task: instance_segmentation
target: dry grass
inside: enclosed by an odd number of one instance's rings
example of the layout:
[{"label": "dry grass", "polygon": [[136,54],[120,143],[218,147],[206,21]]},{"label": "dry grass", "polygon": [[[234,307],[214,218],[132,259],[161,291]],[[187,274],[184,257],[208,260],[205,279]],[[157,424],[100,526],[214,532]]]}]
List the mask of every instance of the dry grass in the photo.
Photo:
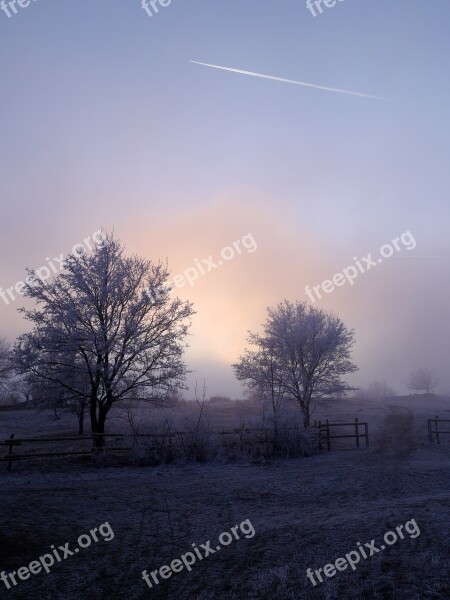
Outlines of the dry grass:
[{"label": "dry grass", "polygon": [[[13,571],[48,551],[51,544],[75,543],[78,536],[108,520],[115,533],[115,540],[96,544],[54,567],[50,575],[37,575],[6,593],[12,600],[73,600],[81,598],[100,600],[111,598],[137,600],[152,597],[158,600],[194,599],[199,600],[293,600],[301,597],[316,600],[392,600],[439,600],[450,597],[447,558],[449,533],[448,510],[450,503],[450,444],[434,447],[423,446],[421,436],[426,427],[421,414],[376,405],[380,415],[378,427],[372,427],[372,449],[316,455],[308,458],[266,460],[255,465],[249,460],[233,464],[194,464],[136,468],[111,466],[106,463],[32,468],[24,465],[9,477],[0,471],[0,499],[4,518],[0,525],[0,569]],[[191,573],[180,572],[159,587],[149,590],[141,578],[142,569],[154,570],[190,549],[193,542],[215,541],[220,533],[248,518],[256,529],[255,538],[239,540],[195,565]],[[314,589],[304,575],[308,566],[317,569],[354,549],[357,542],[379,541],[386,532],[414,517],[422,533],[416,540],[407,538],[360,564],[355,572],[345,571]]]}]

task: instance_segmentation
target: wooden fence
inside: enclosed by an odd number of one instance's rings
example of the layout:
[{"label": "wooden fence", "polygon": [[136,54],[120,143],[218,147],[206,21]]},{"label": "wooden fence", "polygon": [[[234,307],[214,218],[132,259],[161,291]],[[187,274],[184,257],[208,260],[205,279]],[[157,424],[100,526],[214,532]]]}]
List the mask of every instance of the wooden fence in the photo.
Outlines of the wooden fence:
[{"label": "wooden fence", "polygon": [[[8,440],[0,441],[0,446],[4,446],[8,451],[0,460],[7,463],[7,471],[12,472],[12,466],[15,461],[29,460],[46,458],[90,456],[98,450],[95,446],[96,438],[101,437],[111,439],[114,445],[104,447],[109,452],[129,452],[133,444],[125,444],[126,440],[131,440],[135,443],[145,437],[151,443],[149,449],[161,452],[169,450],[176,445],[184,444],[184,436],[189,435],[185,432],[167,432],[163,433],[131,434],[94,434],[64,437],[16,438],[13,433]],[[342,438],[356,438],[356,447],[360,448],[360,438],[365,438],[368,448],[368,430],[367,423],[359,423],[356,418],[354,423],[343,423],[315,422],[315,426],[310,429],[310,439],[314,446],[320,450],[324,447],[331,451],[331,440]],[[230,440],[231,436],[237,436],[236,442],[240,448],[249,450],[251,446],[259,445],[269,453],[275,448],[276,442],[274,438],[273,431],[265,428],[254,428],[240,427],[233,430],[211,432]],[[332,433],[332,428],[350,426],[354,428],[356,433],[336,435]],[[288,427],[288,431],[299,432],[303,429],[295,427]],[[48,451],[48,446],[52,446],[56,451]],[[359,427],[364,427],[364,433],[360,433]],[[34,447],[32,452],[28,451],[29,446]]]},{"label": "wooden fence", "polygon": [[[15,434],[12,434],[9,440],[3,440],[0,444],[9,447],[8,453],[0,459],[7,462],[7,468],[10,473],[12,469],[12,464],[14,461],[38,458],[46,458],[68,456],[91,456],[94,450],[94,439],[101,436],[118,438],[135,437],[131,436],[108,434],[93,434],[84,436],[41,438],[15,438]],[[92,443],[92,447],[81,451],[71,449],[67,451],[47,452],[13,454],[14,448],[28,444],[43,444],[45,445],[55,443],[61,444],[67,442],[83,442],[83,440],[90,440]],[[114,451],[127,449],[122,447],[118,448],[108,447],[108,450]]]},{"label": "wooden fence", "polygon": [[[155,450],[161,452],[169,450],[176,445],[183,446],[187,432],[171,432],[161,433],[133,434],[94,434],[63,437],[17,438],[12,434],[8,440],[0,441],[0,446],[8,447],[8,453],[0,458],[0,461],[7,461],[7,470],[11,473],[12,465],[15,461],[75,456],[90,456],[98,450],[95,445],[95,440],[100,437],[114,439],[114,442],[123,442],[129,440],[136,442],[145,438],[150,441],[149,450]],[[256,444],[262,445],[267,451],[274,446],[273,431],[263,428],[256,428],[240,427],[233,430],[210,432],[228,438],[238,436],[237,441],[241,448],[247,448]],[[117,446],[105,446],[106,452],[126,452],[130,451],[132,444]],[[57,452],[42,451],[39,446],[45,447],[57,443]],[[30,444],[38,447],[38,452],[23,452],[22,448]],[[297,427],[291,427],[290,430],[299,431]],[[80,445],[86,446],[83,450],[79,450]],[[69,442],[69,448],[62,449]],[[14,449],[19,449],[19,453],[14,453]],[[86,444],[86,440],[90,442],[90,446]]]},{"label": "wooden fence", "polygon": [[444,423],[449,424],[450,420],[440,419],[437,415],[434,419],[427,419],[428,433],[428,438],[430,443],[434,442],[433,436],[436,436],[436,441],[439,445],[441,442],[441,436],[450,435],[450,425],[447,425],[448,429],[442,431],[439,427],[439,425]]},{"label": "wooden fence", "polygon": [[[359,422],[358,418],[355,418],[354,422],[346,423],[330,423],[327,418],[324,424],[322,421],[314,421],[318,431],[318,446],[319,450],[326,448],[329,452],[332,448],[332,440],[343,439],[355,439],[356,448],[358,449],[362,446],[360,440],[362,437],[365,441],[365,448],[369,448],[368,423],[366,422]],[[352,433],[345,432],[343,433],[334,433],[335,428],[343,428],[341,427],[352,428]],[[360,432],[360,428],[363,428],[363,432]]]}]

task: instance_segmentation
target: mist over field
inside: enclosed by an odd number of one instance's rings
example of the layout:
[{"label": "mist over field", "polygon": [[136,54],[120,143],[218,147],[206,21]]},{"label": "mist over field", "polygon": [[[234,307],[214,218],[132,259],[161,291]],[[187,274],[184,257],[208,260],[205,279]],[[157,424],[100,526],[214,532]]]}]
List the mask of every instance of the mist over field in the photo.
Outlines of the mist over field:
[{"label": "mist over field", "polygon": [[450,425],[449,140],[448,3],[395,0],[212,1],[150,0],[51,3],[43,0],[0,0],[0,85],[3,107],[0,140],[0,513],[0,597],[24,600],[126,599],[323,600],[439,600],[450,597],[448,566],[450,479]]}]

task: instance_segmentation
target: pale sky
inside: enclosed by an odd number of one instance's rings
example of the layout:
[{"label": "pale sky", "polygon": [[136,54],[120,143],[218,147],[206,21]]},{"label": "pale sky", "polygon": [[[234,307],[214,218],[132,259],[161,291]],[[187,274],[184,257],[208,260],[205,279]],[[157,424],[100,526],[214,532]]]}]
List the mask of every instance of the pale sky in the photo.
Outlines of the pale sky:
[{"label": "pale sky", "polygon": [[[113,229],[129,250],[155,260],[167,258],[175,275],[251,234],[258,249],[242,253],[178,291],[181,297],[194,301],[196,309],[186,361],[199,381],[206,379],[210,394],[242,395],[230,367],[244,349],[247,329],[257,330],[265,318],[265,308],[285,299],[306,301],[305,286],[320,284],[370,252],[377,257],[379,248],[409,230],[414,237],[416,248],[401,251],[314,303],[337,314],[357,332],[354,359],[361,370],[349,381],[365,385],[378,378],[402,392],[409,371],[416,366],[433,366],[440,380],[439,392],[450,391],[449,254],[450,151],[449,0],[344,0],[313,18],[302,0],[176,0],[149,18],[138,0],[91,0],[87,2],[37,0],[10,17],[0,11],[0,79],[2,106],[0,137],[0,196],[1,200],[0,285],[4,290],[23,278],[25,266],[40,267],[102,227]],[[22,302],[0,302],[0,333],[12,339],[28,327],[16,310]],[[388,99],[381,100],[340,93],[203,66],[194,61]]]}]

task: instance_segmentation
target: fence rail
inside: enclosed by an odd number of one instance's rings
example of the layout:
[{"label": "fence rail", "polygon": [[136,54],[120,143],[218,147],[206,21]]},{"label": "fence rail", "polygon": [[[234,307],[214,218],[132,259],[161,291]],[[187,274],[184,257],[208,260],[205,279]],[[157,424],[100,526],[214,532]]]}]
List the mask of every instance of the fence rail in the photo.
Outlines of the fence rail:
[{"label": "fence rail", "polygon": [[[445,430],[440,430],[439,424],[444,423],[450,424],[450,419],[440,419],[436,415],[435,419],[427,419],[428,433],[428,438],[430,443],[433,443],[434,440],[433,437],[435,435],[437,444],[441,444],[441,435],[450,435],[450,429]],[[434,428],[432,427],[434,423]],[[448,427],[450,428],[450,425]]]},{"label": "fence rail", "polygon": [[34,443],[46,444],[54,442],[60,443],[63,442],[77,441],[77,442],[88,439],[93,441],[95,434],[90,436],[67,437],[41,438],[15,438],[15,434],[12,434],[8,440],[0,441],[0,445],[8,446],[9,450],[7,454],[3,456],[0,460],[7,462],[7,468],[8,472],[11,472],[13,462],[23,460],[38,458],[60,457],[63,456],[90,456],[92,453],[92,449],[88,451],[86,450],[82,451],[76,450],[52,452],[42,452],[23,454],[13,453],[14,449],[20,447],[25,444]]},{"label": "fence rail", "polygon": [[[314,421],[318,431],[318,449],[322,451],[322,447],[326,447],[327,451],[331,451],[332,442],[330,441],[337,439],[355,439],[357,449],[361,448],[360,440],[361,438],[365,439],[365,448],[369,448],[368,422],[359,422],[358,418],[355,418],[354,422],[346,423],[330,423],[327,418],[324,424],[320,421]],[[341,427],[349,427],[354,428],[354,433],[334,434],[332,428],[338,428]],[[359,432],[361,427],[363,428],[363,432]]]},{"label": "fence rail", "polygon": [[[184,444],[184,436],[190,435],[187,431],[169,431],[164,433],[122,434],[94,434],[74,436],[62,436],[31,438],[27,437],[17,439],[13,433],[8,440],[0,441],[0,446],[5,446],[9,448],[8,453],[1,457],[0,461],[6,462],[8,472],[12,472],[12,464],[16,461],[69,456],[91,456],[100,449],[96,447],[95,442],[98,438],[114,438],[114,441],[119,441],[148,439],[152,441],[152,449],[157,449],[158,444],[164,446],[167,441],[169,449],[174,444]],[[257,428],[239,427],[232,430],[212,432],[218,435],[225,436],[239,435],[242,443],[248,445],[252,442],[269,446],[274,443],[271,430],[263,428]],[[21,453],[22,447],[29,444],[46,446],[50,444],[58,444],[58,452],[43,452],[44,448],[38,448],[36,452]],[[77,445],[87,441],[91,441],[91,447],[84,450],[63,448],[64,443],[77,441]],[[131,445],[124,445],[120,447],[105,446],[104,449],[109,452],[130,451]],[[259,434],[250,441],[245,439],[245,434]],[[298,427],[291,427],[290,430],[298,430]]]},{"label": "fence rail", "polygon": [[[9,439],[0,441],[0,446],[8,447],[8,453],[0,457],[0,461],[7,462],[7,471],[11,473],[13,463],[17,461],[39,459],[44,458],[92,456],[98,449],[95,443],[98,438],[113,439],[114,443],[146,438],[152,440],[152,446],[158,446],[173,447],[173,444],[184,444],[184,436],[190,435],[187,431],[170,431],[162,433],[124,434],[94,434],[74,436],[59,436],[32,438],[28,437],[16,438],[13,433]],[[358,423],[358,418],[352,423],[343,423],[315,422],[315,426],[310,429],[310,439],[314,447],[321,449],[324,444],[331,451],[331,440],[341,438],[357,438],[356,446],[360,447],[359,438],[365,438],[368,448],[368,436],[367,423]],[[277,443],[273,431],[266,428],[251,428],[243,426],[234,429],[210,432],[228,439],[235,434],[239,436],[241,445],[247,447],[252,444],[260,444],[274,448]],[[339,435],[334,435],[330,432],[332,427],[349,426],[355,427],[356,433]],[[129,451],[131,446],[125,444],[121,446],[116,445],[103,448],[109,452],[118,452]],[[42,448],[38,447],[35,452],[22,451],[27,445],[42,445]],[[57,444],[56,451],[47,451],[47,446]],[[291,426],[288,431],[302,431],[301,427]],[[366,427],[364,433],[360,433],[358,428],[362,426]],[[247,434],[254,434],[251,439],[247,438]],[[85,443],[86,448],[78,446]]]}]

